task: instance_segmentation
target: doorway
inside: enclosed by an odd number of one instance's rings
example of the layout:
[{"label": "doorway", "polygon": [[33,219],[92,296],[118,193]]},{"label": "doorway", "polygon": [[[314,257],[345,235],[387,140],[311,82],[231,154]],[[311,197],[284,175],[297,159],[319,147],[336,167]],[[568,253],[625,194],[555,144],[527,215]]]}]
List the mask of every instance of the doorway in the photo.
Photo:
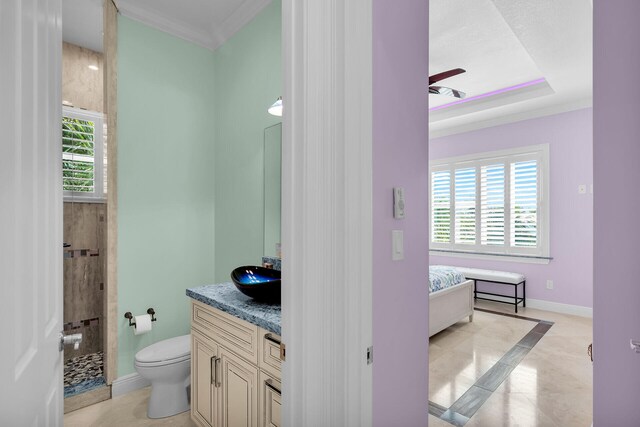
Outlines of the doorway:
[{"label": "doorway", "polygon": [[[452,266],[462,270],[477,269],[521,275],[527,283],[515,288],[520,301],[516,309],[513,304],[514,286],[492,283],[499,280],[487,276],[473,281],[475,306],[473,321],[463,319],[431,337],[429,355],[430,383],[430,421],[437,425],[483,425],[507,423],[513,420],[534,425],[589,425],[591,420],[593,373],[587,350],[592,341],[593,273],[593,205],[592,16],[590,2],[575,2],[570,5],[551,4],[526,11],[517,4],[502,2],[450,2],[430,0],[430,75],[462,69],[431,84],[439,87],[430,94],[430,264]],[[574,23],[568,32],[561,23],[568,18]],[[480,300],[481,295],[497,301]],[[574,403],[565,408],[566,398]],[[566,60],[556,62],[557,54]]]},{"label": "doorway", "polygon": [[86,1],[64,1],[62,9],[62,141],[63,231],[64,248],[63,333],[77,342],[64,348],[64,383],[65,413],[111,397],[105,374],[105,361],[111,350],[106,343],[107,332],[106,299],[108,287],[106,278],[107,262],[107,191],[108,164],[107,155],[108,127],[106,121],[104,84],[105,68],[103,34],[103,0]]}]

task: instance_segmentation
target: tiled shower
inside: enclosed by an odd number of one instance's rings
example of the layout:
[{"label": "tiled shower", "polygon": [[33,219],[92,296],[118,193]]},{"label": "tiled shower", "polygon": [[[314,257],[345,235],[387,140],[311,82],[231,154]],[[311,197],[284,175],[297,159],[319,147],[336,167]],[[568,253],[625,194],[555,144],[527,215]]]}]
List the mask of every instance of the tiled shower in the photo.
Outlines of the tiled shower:
[{"label": "tiled shower", "polygon": [[105,280],[104,275],[105,267],[106,203],[97,203],[64,202],[64,209],[64,295],[64,334],[82,333],[83,339],[78,350],[74,350],[73,346],[66,346],[64,350],[64,383],[65,397],[72,396],[104,384],[103,370],[104,330],[104,294]]}]

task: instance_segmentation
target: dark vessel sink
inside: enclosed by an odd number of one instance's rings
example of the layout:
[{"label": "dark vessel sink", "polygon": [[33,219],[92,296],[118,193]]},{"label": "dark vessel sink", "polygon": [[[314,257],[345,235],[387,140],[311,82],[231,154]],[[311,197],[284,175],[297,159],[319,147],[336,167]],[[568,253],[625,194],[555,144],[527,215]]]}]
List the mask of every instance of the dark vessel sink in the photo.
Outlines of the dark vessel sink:
[{"label": "dark vessel sink", "polygon": [[281,292],[281,276],[280,271],[257,266],[242,266],[233,270],[231,274],[231,278],[237,289],[246,295],[258,301],[273,302],[280,302]]}]

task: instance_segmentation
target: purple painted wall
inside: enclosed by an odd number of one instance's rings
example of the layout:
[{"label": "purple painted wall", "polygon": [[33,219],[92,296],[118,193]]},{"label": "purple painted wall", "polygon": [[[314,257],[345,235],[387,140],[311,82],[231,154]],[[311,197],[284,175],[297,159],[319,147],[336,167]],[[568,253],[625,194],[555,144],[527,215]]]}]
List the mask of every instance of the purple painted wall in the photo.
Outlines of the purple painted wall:
[{"label": "purple painted wall", "polygon": [[[462,266],[519,272],[525,274],[527,279],[527,298],[588,307],[592,307],[593,295],[593,196],[589,190],[593,180],[593,155],[592,108],[570,112],[493,127],[431,140],[429,148],[430,159],[438,159],[539,144],[548,142],[550,149],[550,254],[554,259],[547,264],[541,264],[435,256],[430,256],[430,263]],[[587,194],[578,194],[578,184],[587,184]],[[554,280],[554,290],[546,290],[546,279]],[[479,284],[479,289],[489,286]],[[505,293],[503,286],[498,292]]]},{"label": "purple painted wall", "polygon": [[[594,83],[594,143],[594,303],[594,423],[595,427],[616,426],[640,426],[640,355],[630,351],[629,338],[640,339],[640,256],[638,249],[640,230],[637,226],[640,208],[640,145],[640,51],[637,46],[640,39],[640,27],[637,22],[640,11],[640,2],[636,0],[605,1],[595,0],[594,5]],[[612,82],[623,91],[613,90],[608,82]]]},{"label": "purple painted wall", "polygon": [[[428,73],[428,2],[424,0],[407,0],[400,2],[373,0],[373,273],[373,340],[375,348],[373,370],[373,425],[382,427],[395,426],[426,426],[428,422],[428,290],[426,283],[426,266],[428,258],[428,202],[427,197],[428,175],[428,105],[426,85]],[[406,219],[394,220],[392,216],[392,189],[395,185],[405,187]],[[391,260],[391,230],[404,230],[405,260],[395,262]]]}]

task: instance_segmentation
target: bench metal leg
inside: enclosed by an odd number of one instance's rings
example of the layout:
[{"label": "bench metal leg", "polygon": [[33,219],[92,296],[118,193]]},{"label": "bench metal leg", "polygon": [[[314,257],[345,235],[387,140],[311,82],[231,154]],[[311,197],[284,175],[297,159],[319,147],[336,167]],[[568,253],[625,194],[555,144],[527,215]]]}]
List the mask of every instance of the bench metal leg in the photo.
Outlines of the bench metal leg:
[{"label": "bench metal leg", "polygon": [[[518,313],[518,306],[520,302],[522,302],[522,306],[526,308],[526,280],[516,284],[514,283],[500,282],[488,280],[479,280],[483,282],[494,283],[507,285],[514,286],[514,295],[513,293],[514,302],[512,303],[508,301],[509,298],[511,298],[508,294],[508,292],[499,294],[482,291],[477,291],[477,285],[478,279],[470,278],[468,279],[474,281],[474,300],[485,300],[504,303],[514,305],[514,309],[515,313]],[[498,300],[490,298],[487,298],[483,296],[486,295],[495,296],[505,298],[506,296],[507,300],[503,300]],[[522,297],[518,296],[518,285],[522,285]],[[482,296],[478,298],[478,294],[484,295]]]}]

